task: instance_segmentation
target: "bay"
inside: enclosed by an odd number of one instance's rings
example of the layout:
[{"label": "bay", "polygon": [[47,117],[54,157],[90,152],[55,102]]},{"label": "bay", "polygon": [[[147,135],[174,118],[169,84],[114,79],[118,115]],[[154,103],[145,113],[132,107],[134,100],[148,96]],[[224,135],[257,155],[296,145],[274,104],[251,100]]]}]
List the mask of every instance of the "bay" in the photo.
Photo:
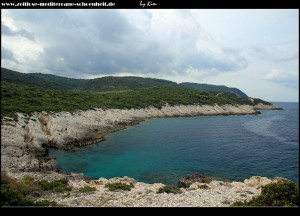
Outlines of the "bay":
[{"label": "bay", "polygon": [[124,130],[107,135],[106,141],[82,148],[76,152],[68,152],[60,150],[50,150],[49,154],[55,156],[64,172],[78,172],[95,179],[102,177],[106,178],[128,176],[147,183],[161,182],[167,184],[176,184],[179,178],[195,172],[200,172],[206,175],[221,179],[240,180],[256,175],[272,178],[278,176],[287,178],[299,183],[299,103],[281,103],[273,103],[285,109],[283,110],[263,110],[261,115],[225,116],[207,116],[176,118],[161,118],[151,119]]}]

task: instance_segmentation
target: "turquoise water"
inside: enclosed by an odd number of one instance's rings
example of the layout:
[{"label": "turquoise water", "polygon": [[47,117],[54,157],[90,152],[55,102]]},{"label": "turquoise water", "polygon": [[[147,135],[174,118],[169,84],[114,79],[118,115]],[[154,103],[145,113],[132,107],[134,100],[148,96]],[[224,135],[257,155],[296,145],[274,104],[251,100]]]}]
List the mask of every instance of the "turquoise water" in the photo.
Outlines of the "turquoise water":
[{"label": "turquoise water", "polygon": [[262,111],[262,115],[228,116],[210,116],[179,118],[162,118],[148,120],[138,125],[130,127],[128,129],[107,135],[107,140],[98,144],[82,148],[77,152],[69,152],[58,150],[51,150],[50,154],[56,157],[63,171],[68,172],[79,172],[96,179],[100,177],[115,177],[128,176],[147,183],[160,182],[167,184],[176,184],[179,178],[194,172],[200,172],[210,176],[235,180],[242,180],[254,175],[266,176],[271,178],[278,176],[289,178],[296,182],[299,182],[299,114],[298,103],[275,103],[284,108],[284,110],[276,110]]}]

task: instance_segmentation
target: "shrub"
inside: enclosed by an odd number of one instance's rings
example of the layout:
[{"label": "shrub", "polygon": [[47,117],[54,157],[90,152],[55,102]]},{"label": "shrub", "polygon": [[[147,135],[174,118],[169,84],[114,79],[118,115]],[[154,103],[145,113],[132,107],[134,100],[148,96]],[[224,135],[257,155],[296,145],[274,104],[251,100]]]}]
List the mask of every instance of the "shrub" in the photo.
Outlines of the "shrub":
[{"label": "shrub", "polygon": [[243,202],[239,201],[232,204],[232,206],[299,206],[299,188],[296,184],[289,180],[281,180],[281,181],[274,183],[272,183],[262,187],[262,191],[260,195],[258,196],[253,197],[250,201],[245,201]]},{"label": "shrub", "polygon": [[104,186],[110,190],[108,191],[116,191],[121,190],[126,191],[130,191],[134,186],[133,184],[127,185],[129,184],[118,182],[114,182],[116,183],[109,183]]},{"label": "shrub", "polygon": [[174,186],[167,185],[163,187],[158,189],[157,193],[167,193],[180,194],[181,192],[179,188]]},{"label": "shrub", "polygon": [[96,188],[95,187],[85,186],[80,188],[79,188],[78,192],[82,193],[96,191]]},{"label": "shrub", "polygon": [[3,172],[3,174],[1,171],[1,185],[4,184],[14,185],[18,184],[17,180],[14,178],[12,178],[7,175]]},{"label": "shrub", "polygon": [[15,188],[14,187],[7,184],[2,184],[1,187],[1,206],[58,206],[58,204],[56,202],[47,200],[35,201],[32,200],[28,198],[23,194],[20,192]]},{"label": "shrub", "polygon": [[33,202],[25,197],[24,195],[11,186],[6,184],[2,184],[1,187],[1,206],[29,206],[33,205]]},{"label": "shrub", "polygon": [[35,201],[33,205],[36,206],[60,206],[54,201],[45,200],[41,200],[39,201]]},{"label": "shrub", "polygon": [[62,179],[58,180],[55,180],[51,182],[48,182],[44,180],[38,181],[38,183],[42,188],[43,190],[48,191],[63,192],[67,191],[71,191],[72,189],[72,188],[68,186],[68,180],[66,179]]},{"label": "shrub", "polygon": [[26,175],[28,176],[24,176],[22,180],[17,184],[15,186],[17,190],[25,195],[31,194],[32,193],[36,191],[41,191],[41,189],[37,183],[34,179],[33,177]]},{"label": "shrub", "polygon": [[[14,178],[9,177],[5,173],[1,173],[1,206],[55,206],[59,205],[56,202],[47,200],[35,201],[30,198],[26,197],[26,195],[35,193],[36,192],[41,192],[43,188],[40,183],[41,181],[35,181],[33,177],[29,176],[24,176],[21,182]],[[68,180],[62,179],[64,180],[59,180],[51,182],[42,181],[44,185],[52,185],[57,186],[58,183],[64,185],[66,188]],[[47,187],[53,189],[56,191],[58,187],[51,187]],[[72,189],[69,186],[68,189]]]}]

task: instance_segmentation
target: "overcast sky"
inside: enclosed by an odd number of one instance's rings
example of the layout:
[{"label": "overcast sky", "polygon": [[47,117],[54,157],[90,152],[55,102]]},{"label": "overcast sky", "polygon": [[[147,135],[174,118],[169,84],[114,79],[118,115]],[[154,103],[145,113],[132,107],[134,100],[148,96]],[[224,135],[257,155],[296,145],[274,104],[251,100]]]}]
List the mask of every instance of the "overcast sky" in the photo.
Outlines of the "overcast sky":
[{"label": "overcast sky", "polygon": [[192,82],[222,85],[239,88],[251,97],[257,97],[270,101],[298,101],[299,93],[299,10],[293,10],[188,10],[115,10],[109,10],[47,9],[43,10],[39,9],[2,10],[1,25],[1,61],[2,67],[26,73],[33,72],[48,73],[75,78],[94,78],[109,75],[117,76],[128,75],[167,79],[177,82]]}]

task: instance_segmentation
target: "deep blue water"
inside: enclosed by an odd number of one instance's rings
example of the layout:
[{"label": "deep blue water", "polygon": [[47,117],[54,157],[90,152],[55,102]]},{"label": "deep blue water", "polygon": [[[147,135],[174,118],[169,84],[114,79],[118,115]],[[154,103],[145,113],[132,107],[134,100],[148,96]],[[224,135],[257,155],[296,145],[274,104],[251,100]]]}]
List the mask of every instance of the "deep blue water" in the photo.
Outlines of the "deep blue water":
[{"label": "deep blue water", "polygon": [[77,152],[69,152],[58,150],[51,150],[50,154],[56,157],[63,171],[68,172],[79,172],[96,179],[100,177],[115,177],[128,176],[147,183],[160,182],[167,184],[176,184],[179,178],[194,172],[200,172],[212,177],[240,180],[256,175],[272,178],[278,176],[288,178],[299,183],[299,112],[298,103],[273,103],[285,109],[283,110],[263,110],[261,115],[229,116],[210,116],[178,118],[161,118],[148,120],[138,125],[130,127],[128,129],[107,135],[107,140],[98,144],[82,148]]}]

